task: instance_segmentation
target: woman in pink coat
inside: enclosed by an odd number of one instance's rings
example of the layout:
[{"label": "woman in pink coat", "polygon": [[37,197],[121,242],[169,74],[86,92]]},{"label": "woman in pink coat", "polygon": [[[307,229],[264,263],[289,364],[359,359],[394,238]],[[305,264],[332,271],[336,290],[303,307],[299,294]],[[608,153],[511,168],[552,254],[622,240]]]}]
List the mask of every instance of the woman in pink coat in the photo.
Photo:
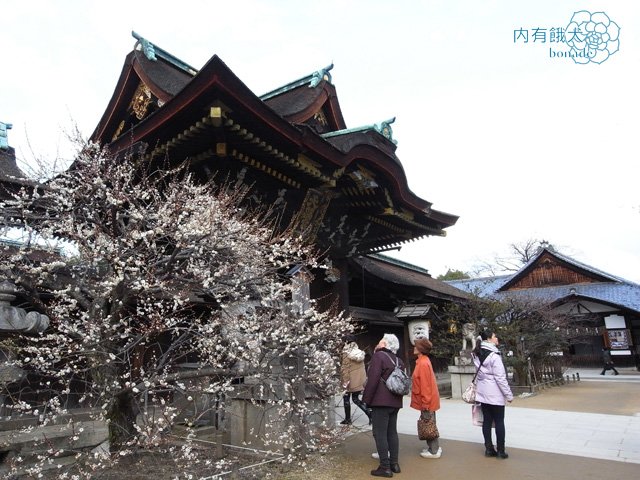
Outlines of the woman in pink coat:
[{"label": "woman in pink coat", "polygon": [[[505,459],[509,457],[505,450],[505,426],[504,422],[505,404],[513,400],[513,395],[507,381],[506,371],[498,348],[499,340],[493,331],[487,329],[480,334],[481,342],[477,342],[473,358],[478,372],[476,382],[477,389],[475,401],[481,403],[483,415],[483,424],[482,429],[485,446],[485,456]],[[495,425],[497,452],[493,445],[492,437],[492,425]]]}]

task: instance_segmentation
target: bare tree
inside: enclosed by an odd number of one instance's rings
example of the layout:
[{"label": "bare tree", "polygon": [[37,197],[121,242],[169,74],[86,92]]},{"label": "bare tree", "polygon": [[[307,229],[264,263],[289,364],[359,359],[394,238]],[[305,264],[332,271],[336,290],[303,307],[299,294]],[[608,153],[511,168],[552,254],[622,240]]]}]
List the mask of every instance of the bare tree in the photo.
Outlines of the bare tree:
[{"label": "bare tree", "polygon": [[[37,189],[27,189],[1,206],[5,228],[17,228],[32,240],[18,248],[0,248],[3,268],[0,274],[18,286],[22,295],[51,319],[51,327],[42,335],[12,339],[16,354],[15,365],[29,372],[33,396],[22,398],[13,390],[15,411],[40,415],[45,420],[54,419],[70,405],[95,408],[97,417],[108,421],[111,450],[125,452],[134,445],[157,446],[166,430],[179,420],[191,425],[198,418],[185,418],[173,401],[178,394],[188,403],[193,401],[192,392],[224,397],[239,379],[250,377],[264,407],[278,409],[279,418],[304,418],[311,406],[295,396],[302,385],[324,398],[334,393],[339,335],[352,328],[349,321],[335,312],[321,314],[295,289],[301,284],[286,274],[293,265],[306,266],[309,272],[319,267],[314,251],[292,232],[276,232],[264,212],[244,211],[240,206],[245,193],[196,182],[184,168],[150,171],[137,156],[114,159],[95,145],[83,145],[73,166]],[[276,440],[295,445],[308,445],[314,438],[300,438],[296,429],[284,432]],[[293,358],[298,368],[286,367]],[[153,415],[143,406],[154,405]],[[57,250],[45,250],[54,243]]]},{"label": "bare tree", "polygon": [[490,275],[495,276],[501,274],[518,271],[539,253],[541,249],[545,248],[553,251],[557,250],[555,246],[548,241],[532,238],[519,242],[515,242],[508,245],[508,253],[504,255],[496,255],[492,261],[482,263],[474,269],[474,276],[482,276]]},{"label": "bare tree", "polygon": [[479,331],[485,328],[489,328],[497,333],[500,339],[501,350],[510,354],[504,357],[506,364],[514,368],[516,382],[521,385],[528,385],[546,368],[557,368],[561,366],[562,355],[558,355],[568,347],[567,319],[564,315],[554,314],[551,306],[541,301],[516,294],[501,298],[484,298],[474,295],[464,303],[450,305],[446,312],[454,335],[441,333],[437,340],[449,349],[449,355],[454,355],[460,342],[460,335],[456,334],[464,323],[475,323]]},{"label": "bare tree", "polygon": [[513,295],[501,299],[502,308],[498,316],[491,320],[491,325],[499,334],[501,343],[505,351],[512,353],[506,357],[506,363],[514,368],[516,382],[521,385],[530,385],[543,378],[543,372],[551,370],[560,375],[563,364],[563,352],[568,348],[567,321],[566,316],[554,313],[552,305],[535,298]]}]

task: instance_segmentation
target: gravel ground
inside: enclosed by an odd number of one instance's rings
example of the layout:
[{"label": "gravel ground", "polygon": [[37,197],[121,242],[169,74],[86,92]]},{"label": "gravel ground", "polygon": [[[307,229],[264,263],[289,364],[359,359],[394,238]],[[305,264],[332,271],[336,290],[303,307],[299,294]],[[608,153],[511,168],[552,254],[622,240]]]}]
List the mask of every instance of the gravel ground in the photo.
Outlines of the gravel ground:
[{"label": "gravel ground", "polygon": [[[332,480],[344,476],[340,473],[347,471],[349,459],[343,455],[334,453],[310,455],[302,465],[275,463],[248,468],[216,477],[216,470],[203,464],[192,464],[176,462],[169,454],[143,452],[122,458],[116,465],[102,470],[93,472],[90,478],[104,480],[119,480],[123,479],[134,480],[167,480],[180,478],[234,480],[256,480],[260,479],[295,480]],[[44,477],[29,476],[19,477],[23,479],[39,478],[50,479],[61,478],[62,473],[67,472],[70,479],[73,474],[78,474],[77,468],[45,472]],[[230,459],[231,463],[243,459]]]},{"label": "gravel ground", "polygon": [[[275,479],[280,480],[331,480],[342,477],[341,472],[348,471],[348,463],[352,460],[343,452],[342,441],[339,437],[335,447],[324,453],[312,453],[303,461],[288,464],[279,458],[258,453],[225,449],[224,464],[221,468],[216,468],[213,464],[215,460],[214,450],[207,446],[194,449],[194,459],[186,461],[178,458],[177,452],[161,451],[141,451],[118,458],[116,463],[108,467],[93,471],[87,467],[84,472],[90,472],[90,478],[104,480],[147,480],[192,479],[241,480]],[[29,479],[42,478],[46,480],[61,478],[70,478],[81,473],[77,464],[45,471],[42,477],[28,475],[19,477],[24,480]],[[87,478],[86,473],[79,478]]]}]

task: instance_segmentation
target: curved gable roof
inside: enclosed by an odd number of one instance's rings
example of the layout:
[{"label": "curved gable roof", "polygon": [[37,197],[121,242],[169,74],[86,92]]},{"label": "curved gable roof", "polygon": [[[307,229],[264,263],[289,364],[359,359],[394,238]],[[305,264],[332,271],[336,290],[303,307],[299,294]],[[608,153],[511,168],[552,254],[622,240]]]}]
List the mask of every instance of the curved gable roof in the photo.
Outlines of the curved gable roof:
[{"label": "curved gable roof", "polygon": [[[215,54],[199,72],[156,47],[154,60],[141,40],[127,57],[113,96],[91,139],[107,145],[113,153],[123,152],[138,144],[148,145],[148,158],[196,159],[209,165],[220,164],[220,156],[253,166],[258,173],[271,176],[304,194],[305,189],[319,189],[331,198],[327,215],[336,222],[323,225],[327,237],[344,230],[341,246],[346,253],[380,250],[428,235],[444,235],[444,229],[454,224],[459,217],[431,209],[431,203],[417,196],[409,189],[404,169],[395,154],[395,144],[377,131],[365,128],[346,131],[333,86],[326,77],[308,76],[278,91],[258,97]],[[318,112],[324,113],[328,129],[339,129],[325,139],[312,122]],[[234,151],[226,152],[226,145],[232,142]],[[354,239],[363,245],[354,249]],[[215,150],[222,144],[222,153]]]},{"label": "curved gable roof", "polygon": [[31,186],[36,185],[34,181],[28,178],[26,174],[17,166],[15,155],[15,150],[11,147],[4,149],[0,149],[0,199],[7,198],[11,198],[12,194],[24,186]]},{"label": "curved gable roof", "polygon": [[332,65],[261,96],[259,97],[263,101],[289,122],[297,124],[307,124],[314,127],[318,133],[322,133],[345,129],[346,125],[340,107],[335,87],[331,82],[331,77],[328,72],[334,66]]},{"label": "curved gable roof", "polygon": [[6,149],[0,149],[0,180],[11,180],[28,179],[25,174],[17,165],[15,154],[15,151],[11,146]]},{"label": "curved gable roof", "polygon": [[503,291],[521,288],[547,287],[580,283],[601,282],[617,282],[619,279],[585,264],[547,248],[542,248],[533,258],[509,279],[499,290]]}]

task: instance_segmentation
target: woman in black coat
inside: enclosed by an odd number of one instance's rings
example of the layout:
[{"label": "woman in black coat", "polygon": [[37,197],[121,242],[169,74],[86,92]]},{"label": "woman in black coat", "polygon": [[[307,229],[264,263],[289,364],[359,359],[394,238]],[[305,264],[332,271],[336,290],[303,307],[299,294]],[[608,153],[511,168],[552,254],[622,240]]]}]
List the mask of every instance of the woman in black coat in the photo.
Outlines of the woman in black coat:
[{"label": "woman in black coat", "polygon": [[399,346],[398,338],[392,334],[385,334],[376,347],[375,352],[371,360],[367,374],[367,381],[363,395],[363,400],[372,410],[372,429],[380,462],[379,468],[370,472],[373,476],[392,477],[394,473],[400,473],[400,468],[398,463],[399,453],[399,441],[397,431],[397,418],[399,410],[403,405],[403,397],[390,392],[384,382],[395,368],[396,361],[399,361],[400,368],[404,369],[404,364],[396,356]]}]

